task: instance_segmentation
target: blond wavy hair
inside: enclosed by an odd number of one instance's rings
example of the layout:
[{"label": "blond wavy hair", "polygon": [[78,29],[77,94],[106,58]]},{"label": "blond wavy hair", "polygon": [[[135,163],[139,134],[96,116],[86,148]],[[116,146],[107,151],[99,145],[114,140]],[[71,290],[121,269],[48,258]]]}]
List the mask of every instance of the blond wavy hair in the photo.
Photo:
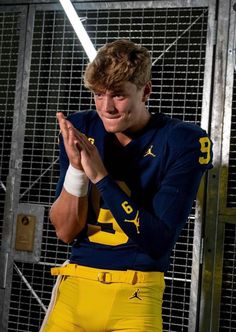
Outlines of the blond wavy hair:
[{"label": "blond wavy hair", "polygon": [[104,45],[104,46],[99,49],[95,58],[92,62],[87,65],[84,75],[84,85],[90,90],[94,92],[101,92],[107,90],[114,90],[120,87],[124,81],[128,81],[136,85],[138,89],[142,88],[147,82],[151,80],[151,57],[149,51],[144,47],[128,40],[122,39]]}]

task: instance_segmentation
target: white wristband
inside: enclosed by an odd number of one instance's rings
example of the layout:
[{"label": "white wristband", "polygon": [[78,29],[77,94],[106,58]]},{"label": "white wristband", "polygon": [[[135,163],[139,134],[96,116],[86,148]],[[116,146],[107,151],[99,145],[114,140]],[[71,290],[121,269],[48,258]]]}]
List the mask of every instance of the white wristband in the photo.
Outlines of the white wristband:
[{"label": "white wristband", "polygon": [[67,192],[75,196],[80,197],[86,196],[88,191],[88,186],[89,180],[84,171],[76,169],[70,164],[67,170],[64,182],[64,187]]}]

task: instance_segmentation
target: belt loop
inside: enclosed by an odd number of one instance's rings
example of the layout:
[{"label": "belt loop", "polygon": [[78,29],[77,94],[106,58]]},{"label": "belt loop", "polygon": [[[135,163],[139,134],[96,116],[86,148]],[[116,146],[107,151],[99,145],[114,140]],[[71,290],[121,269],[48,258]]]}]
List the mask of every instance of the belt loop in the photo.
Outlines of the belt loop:
[{"label": "belt loop", "polygon": [[60,268],[56,267],[52,268],[51,269],[51,275],[55,275],[53,276],[58,275],[60,274]]},{"label": "belt loop", "polygon": [[97,280],[102,283],[111,283],[112,281],[112,274],[108,272],[104,272],[106,271],[103,272],[99,272],[97,276]]},{"label": "belt loop", "polygon": [[124,282],[132,284],[136,284],[138,281],[138,276],[137,271],[129,270],[127,270],[127,272],[125,274]]}]

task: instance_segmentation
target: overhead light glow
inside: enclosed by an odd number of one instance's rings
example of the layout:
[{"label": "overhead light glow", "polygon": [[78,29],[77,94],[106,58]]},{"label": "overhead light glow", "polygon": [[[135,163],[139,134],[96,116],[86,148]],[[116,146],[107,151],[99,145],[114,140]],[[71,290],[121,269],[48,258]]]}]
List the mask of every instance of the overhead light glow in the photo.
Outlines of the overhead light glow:
[{"label": "overhead light glow", "polygon": [[97,52],[92,43],[85,29],[70,0],[59,0],[67,16],[77,35],[90,61],[92,61],[95,57]]}]

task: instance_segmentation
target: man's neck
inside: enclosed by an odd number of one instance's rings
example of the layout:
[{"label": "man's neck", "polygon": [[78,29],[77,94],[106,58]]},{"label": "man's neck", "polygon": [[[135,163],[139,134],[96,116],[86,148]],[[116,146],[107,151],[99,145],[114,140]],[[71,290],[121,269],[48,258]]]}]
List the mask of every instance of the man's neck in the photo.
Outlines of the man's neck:
[{"label": "man's neck", "polygon": [[134,137],[137,137],[147,125],[151,117],[151,115],[148,111],[148,113],[144,113],[146,114],[142,122],[140,120],[139,125],[139,126],[133,130],[132,130],[125,132],[119,132],[115,134],[119,142],[122,146],[124,146],[130,143]]}]

